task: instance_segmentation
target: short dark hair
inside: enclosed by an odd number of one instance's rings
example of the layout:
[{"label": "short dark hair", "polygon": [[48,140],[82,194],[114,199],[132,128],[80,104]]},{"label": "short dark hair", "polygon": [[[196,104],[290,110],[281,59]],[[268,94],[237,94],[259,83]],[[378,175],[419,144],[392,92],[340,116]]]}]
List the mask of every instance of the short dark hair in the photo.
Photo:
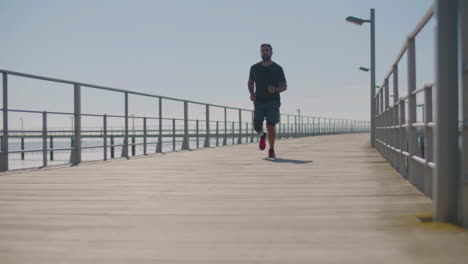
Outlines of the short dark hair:
[{"label": "short dark hair", "polygon": [[264,43],[262,45],[261,43],[261,48],[265,47],[266,46],[270,48],[270,50],[272,50],[272,46],[270,44]]}]

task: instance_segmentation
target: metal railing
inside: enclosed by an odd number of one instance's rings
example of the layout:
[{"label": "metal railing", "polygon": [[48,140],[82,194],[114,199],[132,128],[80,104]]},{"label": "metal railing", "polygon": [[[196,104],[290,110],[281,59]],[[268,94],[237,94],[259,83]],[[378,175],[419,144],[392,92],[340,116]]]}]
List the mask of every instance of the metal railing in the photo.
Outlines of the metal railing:
[{"label": "metal railing", "polygon": [[[192,142],[193,147],[199,148],[202,140],[204,147],[212,147],[212,140],[215,146],[248,143],[259,139],[250,122],[246,122],[241,119],[245,113],[253,117],[253,110],[198,102],[120,89],[23,73],[6,70],[0,70],[3,76],[3,127],[1,139],[0,171],[9,170],[9,154],[21,153],[23,160],[25,153],[36,152],[42,152],[42,166],[48,166],[48,160],[53,160],[53,153],[59,151],[71,151],[69,163],[76,164],[82,162],[82,151],[86,149],[103,149],[102,160],[107,160],[109,149],[111,153],[111,158],[115,157],[115,147],[122,147],[121,157],[130,159],[129,147],[133,147],[131,155],[136,155],[135,146],[143,146],[143,155],[163,152],[163,144],[172,144],[171,151],[182,150],[189,150]],[[34,79],[70,85],[74,88],[74,109],[73,113],[68,112],[36,111],[21,109],[9,109],[8,104],[8,76],[16,76],[21,78]],[[277,135],[279,139],[317,135],[323,135],[347,133],[360,133],[369,131],[369,122],[334,118],[281,114],[282,122],[277,125]],[[106,115],[81,113],[82,102],[81,93],[82,88],[95,89],[119,93],[123,95],[124,109],[124,115]],[[9,130],[9,112],[36,114],[42,117],[42,130]],[[152,98],[158,103],[159,110],[156,116],[135,116],[129,115],[129,95],[133,95]],[[52,115],[61,115],[72,116],[74,120],[73,130],[52,130],[48,124],[48,118]],[[183,102],[183,118],[175,118],[163,115],[163,105],[165,101]],[[82,129],[82,117],[102,118],[102,130],[96,130]],[[202,105],[205,109],[205,118],[201,120],[189,118],[189,105]],[[42,138],[42,149],[24,149],[24,139],[33,137]],[[54,148],[53,137],[63,137],[70,138],[71,148]],[[143,123],[143,128],[130,135],[129,124],[129,118],[140,119]],[[115,130],[109,127],[108,118],[116,118],[123,119],[123,129]],[[102,139],[102,145],[94,146],[82,146],[82,139],[91,137]],[[224,110],[224,120],[211,120],[210,109],[219,108]],[[21,150],[9,150],[9,138],[21,138]],[[238,112],[238,119],[234,120],[228,119],[228,111]],[[156,120],[158,124],[156,129],[148,128],[147,121]],[[123,138],[123,144],[116,144],[114,140],[118,138]],[[163,121],[170,123],[169,127],[163,127]],[[142,143],[136,143],[136,138],[143,139]],[[155,146],[154,150],[149,150],[148,146]]]},{"label": "metal railing", "polygon": [[[405,178],[433,200],[434,220],[439,221],[448,221],[457,223],[468,227],[468,146],[466,139],[460,148],[459,136],[463,135],[468,140],[468,83],[466,67],[458,67],[459,63],[465,66],[468,60],[467,1],[438,1],[431,7],[408,37],[374,99],[376,107],[375,126],[376,133],[375,146],[384,158]],[[416,85],[416,51],[415,40],[420,32],[433,16],[437,16],[436,45],[436,83],[429,83],[418,89]],[[406,96],[399,98],[398,92],[399,78],[398,66],[405,52],[407,56],[407,72],[408,90]],[[417,122],[417,102],[416,97],[419,93],[424,96],[423,122]],[[463,121],[459,125],[458,100],[459,86],[462,93]],[[390,91],[393,87],[393,102],[390,104]],[[458,40],[461,45],[462,54],[458,54]],[[463,81],[458,83],[458,75],[463,75]],[[463,169],[459,162],[463,156]],[[393,86],[388,85],[391,79]]]}]

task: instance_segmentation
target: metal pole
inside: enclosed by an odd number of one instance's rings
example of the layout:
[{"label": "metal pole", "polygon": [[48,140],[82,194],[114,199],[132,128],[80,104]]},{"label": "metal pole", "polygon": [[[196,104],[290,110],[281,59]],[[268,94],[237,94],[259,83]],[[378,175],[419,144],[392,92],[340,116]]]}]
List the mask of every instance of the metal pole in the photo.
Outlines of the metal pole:
[{"label": "metal pole", "polygon": [[235,122],[232,122],[232,145],[236,144],[235,143]]},{"label": "metal pole", "polygon": [[43,115],[43,127],[42,132],[43,150],[42,148],[43,156],[43,167],[46,167],[47,165],[47,114],[44,110]]},{"label": "metal pole", "polygon": [[[394,65],[393,66],[393,99],[394,106],[393,113],[393,124],[394,126],[402,124],[399,120],[399,114],[400,104],[398,103],[399,99],[398,82],[398,65],[396,64]],[[400,129],[396,129],[391,130],[393,131],[393,142],[395,147],[401,150],[401,146],[399,140],[399,135]],[[398,172],[400,168],[400,159],[399,155],[402,155],[399,153],[394,153],[394,167]]]},{"label": "metal pole", "polygon": [[210,110],[208,103],[206,106],[206,134],[205,138],[204,145],[205,148],[210,147]]},{"label": "metal pole", "polygon": [[246,139],[246,143],[248,143],[248,134],[249,132],[248,127],[249,123],[247,121],[246,124],[246,128],[245,133]]},{"label": "metal pole", "polygon": [[121,157],[125,157],[125,158],[129,159],[128,148],[129,143],[128,138],[129,134],[128,127],[128,94],[129,93],[125,92],[125,120],[124,118],[125,128],[124,143],[122,149]]},{"label": "metal pole", "polygon": [[219,146],[219,121],[216,121],[216,146]]},{"label": "metal pole", "polygon": [[[391,123],[390,122],[389,118],[388,111],[390,107],[389,100],[389,82],[388,78],[384,80],[385,102],[384,111],[385,111],[382,117],[384,121],[384,125],[383,126],[385,127],[384,134],[384,142],[387,144],[391,144],[392,146],[390,139],[389,134],[390,136],[390,130],[386,128],[389,127]],[[392,163],[390,156],[392,151],[388,149],[390,148],[385,147],[384,149],[385,157],[389,160],[391,165]]]},{"label": "metal pole", "polygon": [[50,136],[49,141],[50,139],[50,160],[53,161],[54,159],[54,154],[53,150],[54,146],[53,141],[53,136]]},{"label": "metal pole", "polygon": [[254,135],[253,137],[254,133],[254,113],[252,110],[251,115],[252,124],[251,126],[251,130],[250,143],[253,143],[254,141],[253,139]]},{"label": "metal pole", "polygon": [[143,148],[144,146],[143,153],[145,155],[147,155],[147,119],[145,116],[143,119]]},{"label": "metal pole", "polygon": [[199,120],[196,120],[196,147],[198,150],[199,146]]},{"label": "metal pole", "polygon": [[[400,100],[399,107],[399,122],[401,126],[400,125],[399,132],[399,145],[401,150],[403,151],[407,151],[406,142],[406,131],[404,127],[402,125],[406,124],[406,105],[404,100]],[[407,167],[406,163],[407,158],[403,155],[401,153],[399,157],[400,159],[400,167],[399,171],[401,175],[405,178],[408,178],[407,173]]]},{"label": "metal pole", "polygon": [[135,156],[136,154],[136,147],[135,143],[136,143],[135,137],[136,136],[132,135],[132,148],[131,146],[132,152],[132,156]]},{"label": "metal pole", "polygon": [[173,147],[173,151],[176,151],[176,129],[175,125],[176,127],[176,122],[175,118],[173,118],[172,123],[172,139],[173,137],[172,143]]},{"label": "metal pole", "polygon": [[371,124],[371,146],[375,147],[375,105],[374,101],[375,93],[376,80],[375,76],[376,72],[375,57],[375,9],[371,8],[373,9],[370,9],[371,39],[371,79],[370,96],[371,96],[370,100],[370,104],[371,110],[370,108],[371,118],[370,116]]},{"label": "metal pole", "polygon": [[2,151],[0,169],[0,171],[5,171],[9,169],[9,157],[8,150],[9,152],[8,139],[8,77],[6,73],[3,73],[3,130]]},{"label": "metal pole", "polygon": [[105,162],[108,159],[107,154],[107,115],[104,115],[103,118],[103,146],[104,153],[103,153]]},{"label": "metal pole", "polygon": [[436,107],[436,138],[435,151],[436,169],[434,185],[434,197],[433,201],[434,219],[437,221],[456,221],[457,215],[459,189],[458,187],[460,174],[458,126],[458,66],[457,7],[458,0],[436,0],[436,16],[438,23],[436,33]]},{"label": "metal pole", "polygon": [[79,84],[75,84],[74,87],[74,138],[73,142],[74,144],[73,149],[71,153],[70,163],[74,164],[75,165],[81,163],[82,159],[81,146],[81,87]]},{"label": "metal pole", "polygon": [[189,150],[190,148],[189,136],[189,132],[188,107],[188,102],[186,101],[184,101],[184,134],[182,146],[182,150]]},{"label": "metal pole", "polygon": [[418,168],[421,166],[415,161],[412,158],[413,155],[419,155],[418,143],[417,140],[416,129],[413,125],[416,121],[416,95],[411,94],[416,90],[416,61],[415,38],[408,38],[407,42],[408,44],[407,56],[408,60],[408,122],[407,131],[408,149],[410,156],[408,160],[409,172],[408,177],[409,181],[421,190],[423,185],[422,181],[423,179]]},{"label": "metal pole", "polygon": [[111,140],[110,145],[111,143],[111,159],[115,157],[115,153],[114,140],[114,136],[112,133],[110,139]]},{"label": "metal pole", "polygon": [[239,109],[239,135],[238,139],[237,144],[242,144],[242,111],[243,110]]},{"label": "metal pole", "polygon": [[227,109],[225,106],[224,111],[224,131],[225,129],[224,133],[223,146],[226,146],[227,144]]},{"label": "metal pole", "polygon": [[[433,128],[428,127],[428,123],[433,121],[432,91],[432,87],[426,87],[424,94],[424,101],[426,106],[425,109],[425,119],[424,121],[426,125],[424,129],[424,157],[427,162],[433,162]],[[433,169],[427,166],[424,169],[424,192],[428,197],[432,197],[433,189]]]},{"label": "metal pole", "polygon": [[253,139],[254,135],[253,137],[254,133],[254,113],[252,110],[251,115],[252,119],[251,132],[250,143],[253,143],[254,141]]},{"label": "metal pole", "polygon": [[[21,150],[24,151],[25,147],[25,139],[23,135],[21,138]],[[25,158],[25,154],[23,151],[21,154],[21,160],[24,160]]]},{"label": "metal pole", "polygon": [[[468,120],[468,5],[467,1],[459,1],[459,11],[460,19],[459,17],[460,33],[460,47],[462,62],[462,91],[463,120]],[[463,156],[461,162],[462,166],[462,170],[464,177],[460,177],[462,182],[461,184],[460,201],[461,201],[460,206],[459,223],[468,229],[468,124],[463,125]]]},{"label": "metal pole", "polygon": [[158,153],[162,153],[162,99],[163,98],[159,97],[159,102],[158,107],[159,105],[159,114],[158,112],[159,118],[158,117],[159,126],[159,130],[158,141],[156,149],[157,154]]}]

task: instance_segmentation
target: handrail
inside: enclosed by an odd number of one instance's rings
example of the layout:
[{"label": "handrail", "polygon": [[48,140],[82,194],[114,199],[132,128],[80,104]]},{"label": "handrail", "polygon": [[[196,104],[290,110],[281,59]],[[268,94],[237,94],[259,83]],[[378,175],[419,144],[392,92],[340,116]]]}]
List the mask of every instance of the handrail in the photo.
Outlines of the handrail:
[{"label": "handrail", "polygon": [[[0,69],[3,76],[3,106],[0,110],[3,115],[3,129],[0,136],[2,148],[0,154],[0,171],[8,170],[8,154],[19,153],[24,160],[24,154],[32,151],[24,148],[24,139],[29,138],[42,138],[42,149],[34,150],[43,153],[43,166],[47,166],[48,159],[47,154],[51,154],[50,160],[53,160],[53,152],[61,150],[71,150],[70,162],[76,164],[80,163],[82,150],[102,148],[104,150],[103,159],[107,160],[107,149],[111,148],[111,158],[115,158],[114,147],[122,146],[122,157],[130,158],[128,147],[132,148],[132,156],[136,154],[135,146],[143,146],[143,154],[147,156],[147,145],[156,144],[156,153],[163,152],[163,145],[172,142],[172,150],[176,151],[177,143],[182,142],[181,150],[187,150],[192,147],[192,143],[196,142],[196,148],[200,147],[200,139],[204,141],[203,147],[210,147],[212,139],[216,139],[216,146],[230,144],[232,138],[232,144],[241,144],[245,142],[253,142],[254,138],[258,139],[253,127],[248,118],[243,121],[243,114],[249,113],[253,114],[252,110],[206,103],[121,89],[99,85],[91,84]],[[9,109],[8,104],[8,75],[73,85],[74,112],[43,111],[19,109]],[[277,135],[282,138],[349,133],[361,133],[369,131],[369,122],[345,119],[301,115],[281,114],[283,121],[277,125]],[[81,113],[81,88],[90,88],[121,93],[125,96],[124,115],[114,115],[87,113]],[[38,128],[34,134],[24,135],[24,130],[9,130],[8,125],[8,112],[37,114],[42,115],[42,129]],[[137,116],[128,114],[129,104],[128,95],[136,95],[157,98],[159,102],[159,116]],[[47,118],[51,115],[67,115],[74,116],[72,130],[65,130],[64,134],[58,135],[56,130],[51,130],[47,123]],[[162,100],[168,100],[183,102],[183,118],[169,118],[163,115]],[[81,117],[93,117],[102,118],[102,130],[92,131],[81,128]],[[189,119],[189,104],[204,105],[206,117],[202,119]],[[119,132],[108,128],[108,118],[122,118],[125,126]],[[72,148],[52,147],[54,137],[60,138],[71,137]],[[224,120],[216,121],[210,119],[210,107],[224,108]],[[89,147],[80,145],[83,138],[102,138],[103,145]],[[129,125],[129,119],[143,121],[143,128],[137,131],[138,135],[132,134]],[[9,151],[8,144],[8,138],[21,138],[21,150]],[[147,120],[158,120],[157,129],[148,129]],[[227,110],[238,112],[238,118],[227,118]],[[123,137],[123,144],[114,144],[113,139]],[[157,143],[147,142],[147,138],[153,138],[158,137]],[[143,138],[144,143],[135,143],[135,138]],[[172,141],[163,141],[168,137],[172,137]],[[221,137],[222,143],[218,142]],[[290,117],[294,117],[291,122]],[[111,143],[106,142],[110,139]]]},{"label": "handrail", "polygon": [[[418,23],[416,27],[413,30],[408,36],[408,38],[415,38],[429,21],[433,17],[435,10],[435,5],[432,5]],[[392,63],[392,67],[384,79],[389,79],[393,72],[393,65],[397,65],[398,64],[405,53],[407,49],[407,42],[405,41],[396,58],[393,64]],[[380,89],[384,87],[385,83],[386,82],[383,82]]]}]

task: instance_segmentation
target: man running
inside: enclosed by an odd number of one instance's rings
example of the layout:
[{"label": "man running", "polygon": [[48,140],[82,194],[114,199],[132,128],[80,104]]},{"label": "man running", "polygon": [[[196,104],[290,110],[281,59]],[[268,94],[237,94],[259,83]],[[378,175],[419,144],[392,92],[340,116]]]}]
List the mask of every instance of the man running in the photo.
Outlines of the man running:
[{"label": "man running", "polygon": [[[262,61],[253,65],[250,70],[248,85],[248,87],[250,94],[250,98],[254,103],[254,129],[260,135],[259,150],[264,150],[266,146],[265,140],[267,135],[267,133],[263,132],[263,122],[266,118],[269,145],[270,146],[268,156],[270,158],[275,158],[274,144],[276,136],[275,125],[280,121],[280,113],[279,109],[281,104],[280,99],[280,93],[285,91],[287,87],[285,76],[282,67],[271,60],[272,53],[272,48],[270,44],[262,44],[260,48]],[[254,90],[254,83],[255,85],[255,93]]]}]

